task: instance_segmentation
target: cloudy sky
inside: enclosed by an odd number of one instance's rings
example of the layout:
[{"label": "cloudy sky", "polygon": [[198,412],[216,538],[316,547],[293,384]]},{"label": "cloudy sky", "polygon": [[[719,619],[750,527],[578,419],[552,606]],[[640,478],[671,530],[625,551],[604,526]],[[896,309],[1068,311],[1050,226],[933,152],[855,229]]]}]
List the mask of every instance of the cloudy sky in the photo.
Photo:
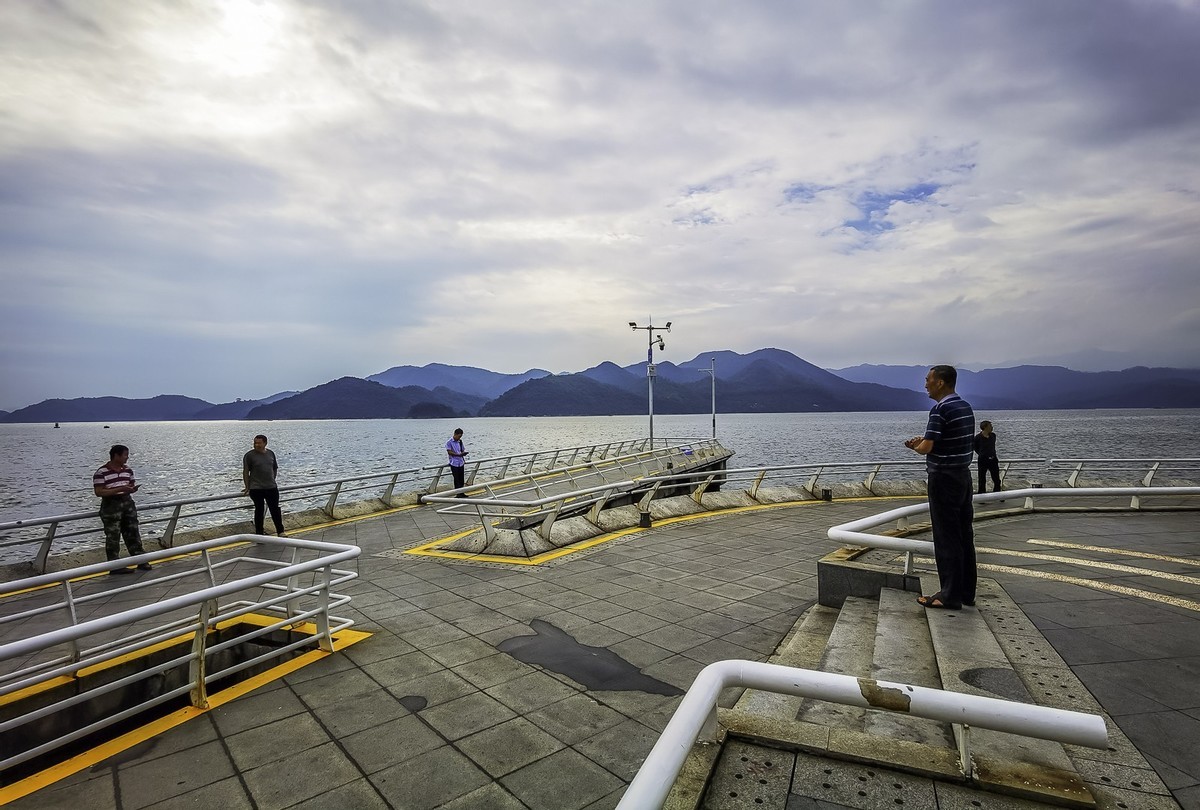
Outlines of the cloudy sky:
[{"label": "cloudy sky", "polygon": [[1200,364],[1200,10],[1198,0],[1077,0],[822,2],[671,0],[436,2],[254,0],[187,2],[5,0],[0,30],[0,409],[57,397],[178,393],[218,402],[310,387],[343,375],[366,376],[396,365],[439,362],[505,371],[578,371],[608,359],[627,365],[645,358],[646,332],[632,333],[628,321],[675,324],[658,359],[682,362],[708,350],[780,347],[830,369],[862,363],[997,365],[1065,357],[1077,368]]}]

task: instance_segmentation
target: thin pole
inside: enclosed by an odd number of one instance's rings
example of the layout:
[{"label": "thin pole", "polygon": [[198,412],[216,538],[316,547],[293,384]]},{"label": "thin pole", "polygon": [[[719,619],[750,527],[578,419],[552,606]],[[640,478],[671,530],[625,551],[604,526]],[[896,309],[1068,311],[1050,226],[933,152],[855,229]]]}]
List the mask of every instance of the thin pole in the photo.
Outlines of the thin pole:
[{"label": "thin pole", "polygon": [[711,378],[712,413],[712,438],[716,439],[716,408],[715,385],[715,358],[710,358],[711,368],[710,372]]}]

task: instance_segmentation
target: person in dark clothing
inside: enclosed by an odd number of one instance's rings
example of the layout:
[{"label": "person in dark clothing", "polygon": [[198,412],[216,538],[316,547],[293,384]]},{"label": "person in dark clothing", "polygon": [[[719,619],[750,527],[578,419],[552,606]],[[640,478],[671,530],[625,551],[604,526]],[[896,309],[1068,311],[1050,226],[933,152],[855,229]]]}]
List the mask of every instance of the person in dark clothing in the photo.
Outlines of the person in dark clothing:
[{"label": "person in dark clothing", "polygon": [[926,457],[928,480],[928,499],[936,563],[940,584],[939,593],[919,597],[917,601],[925,608],[958,610],[964,605],[973,606],[975,602],[977,577],[976,556],[973,540],[973,510],[970,466],[975,425],[973,409],[956,394],[957,371],[953,366],[940,365],[932,367],[926,377],[925,386],[928,396],[937,402],[930,411],[924,435],[906,440],[905,446]]},{"label": "person in dark clothing", "polygon": [[254,505],[255,534],[265,535],[264,524],[265,511],[269,509],[277,536],[285,536],[276,479],[278,472],[278,465],[275,453],[267,448],[267,436],[258,433],[253,440],[253,448],[244,455],[243,466],[244,493],[249,495]]},{"label": "person in dark clothing", "polygon": [[[460,428],[454,430],[452,438],[446,442],[445,446],[448,456],[450,469],[452,474],[454,489],[460,490],[465,487],[465,456],[470,452],[465,450],[465,446],[462,440],[464,431]],[[467,498],[465,492],[459,491],[456,497]]]},{"label": "person in dark clothing", "polygon": [[986,491],[986,475],[990,472],[993,484],[993,491],[1001,491],[998,459],[996,449],[996,436],[992,429],[992,425],[990,421],[985,420],[980,423],[980,431],[973,440],[973,447],[977,458],[978,474],[978,493],[983,495]]}]

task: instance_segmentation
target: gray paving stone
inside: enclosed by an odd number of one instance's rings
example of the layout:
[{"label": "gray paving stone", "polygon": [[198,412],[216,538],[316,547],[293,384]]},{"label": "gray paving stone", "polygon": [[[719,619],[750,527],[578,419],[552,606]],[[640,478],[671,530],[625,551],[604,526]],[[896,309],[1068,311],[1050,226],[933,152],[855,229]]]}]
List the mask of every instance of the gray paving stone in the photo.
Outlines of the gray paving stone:
[{"label": "gray paving stone", "polygon": [[362,666],[362,671],[378,684],[387,687],[444,669],[443,665],[421,652],[417,651]]},{"label": "gray paving stone", "polygon": [[272,762],[290,757],[297,753],[322,745],[330,741],[330,737],[312,715],[305,713],[273,722],[226,737],[225,743],[238,769],[244,771]]},{"label": "gray paving stone", "polygon": [[438,810],[504,810],[526,810],[526,805],[518,800],[498,783],[493,782],[440,806]]},{"label": "gray paving stone", "polygon": [[454,669],[457,673],[478,688],[488,688],[526,675],[534,671],[532,667],[517,660],[506,653],[495,653],[493,655],[463,664]]},{"label": "gray paving stone", "polygon": [[610,794],[622,785],[621,780],[573,749],[565,749],[500,779],[503,785],[532,810],[578,810]]},{"label": "gray paving stone", "polygon": [[180,795],[236,775],[235,767],[219,742],[211,742],[164,757],[120,768],[118,776],[122,807],[132,810],[138,810],[160,801]]},{"label": "gray paving stone", "polygon": [[115,775],[107,768],[102,768],[96,773],[85,771],[74,778],[55,783],[24,797],[12,800],[5,805],[16,810],[61,810],[66,807],[75,810],[110,810],[116,806],[116,786]]},{"label": "gray paving stone", "polygon": [[430,810],[477,790],[491,782],[490,777],[459,752],[448,746],[441,747],[374,774],[369,779],[382,796],[394,807],[409,810]]},{"label": "gray paving stone", "polygon": [[421,717],[435,729],[449,740],[457,740],[468,735],[499,724],[513,718],[515,714],[511,709],[484,693],[476,692],[421,712]]},{"label": "gray paving stone", "polygon": [[250,810],[254,807],[240,779],[236,777],[231,777],[148,806],[148,810],[209,810],[209,808],[220,808],[224,810]]},{"label": "gray paving stone", "polygon": [[526,719],[519,717],[459,740],[456,746],[495,779],[539,760],[565,747],[565,743],[561,742]]},{"label": "gray paving stone", "polygon": [[572,747],[609,771],[627,782],[631,781],[660,736],[635,720],[626,720],[617,725],[576,743]]},{"label": "gray paving stone", "polygon": [[490,645],[471,637],[432,647],[428,647],[423,650],[425,654],[447,667],[453,667],[496,654],[496,649]]},{"label": "gray paving stone", "polygon": [[359,731],[392,721],[410,713],[390,692],[373,692],[350,696],[337,702],[315,708],[313,713],[335,738],[346,737]]},{"label": "gray paving stone", "polygon": [[556,678],[541,672],[530,672],[524,676],[487,688],[486,693],[518,713],[523,714],[574,695],[579,692]]},{"label": "gray paving stone", "polygon": [[291,806],[288,810],[391,810],[391,805],[381,796],[368,779],[364,777],[345,784],[307,800]]},{"label": "gray paving stone", "polygon": [[416,715],[408,715],[344,738],[340,741],[354,762],[364,773],[372,774],[409,760],[445,745],[446,741]]},{"label": "gray paving stone", "polygon": [[586,695],[574,695],[530,712],[524,715],[531,721],[555,737],[569,745],[573,745],[625,720],[622,714]]},{"label": "gray paving stone", "polygon": [[434,707],[476,692],[478,688],[449,670],[440,670],[423,676],[389,686],[388,693],[398,700],[416,697],[423,700],[426,708]]},{"label": "gray paving stone", "polygon": [[362,774],[334,743],[331,742],[242,773],[258,810],[277,810],[323,794],[334,788],[358,779]]}]

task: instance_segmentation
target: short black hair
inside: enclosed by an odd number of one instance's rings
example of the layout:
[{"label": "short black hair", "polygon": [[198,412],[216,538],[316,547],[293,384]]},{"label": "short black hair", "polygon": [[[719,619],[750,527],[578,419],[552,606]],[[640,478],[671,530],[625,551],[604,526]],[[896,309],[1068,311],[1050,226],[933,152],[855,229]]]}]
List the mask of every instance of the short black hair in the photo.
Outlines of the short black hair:
[{"label": "short black hair", "polygon": [[930,368],[935,377],[943,381],[951,388],[955,388],[957,380],[957,371],[954,366],[946,365],[936,365]]},{"label": "short black hair", "polygon": [[464,432],[462,428],[456,428],[453,433],[456,435],[463,434]]},{"label": "short black hair", "polygon": [[266,444],[268,440],[266,435],[262,434],[258,434],[253,438],[258,439],[262,439]]},{"label": "short black hair", "polygon": [[110,449],[110,460],[115,458],[120,455],[129,451],[128,447],[122,444],[115,444]]}]

